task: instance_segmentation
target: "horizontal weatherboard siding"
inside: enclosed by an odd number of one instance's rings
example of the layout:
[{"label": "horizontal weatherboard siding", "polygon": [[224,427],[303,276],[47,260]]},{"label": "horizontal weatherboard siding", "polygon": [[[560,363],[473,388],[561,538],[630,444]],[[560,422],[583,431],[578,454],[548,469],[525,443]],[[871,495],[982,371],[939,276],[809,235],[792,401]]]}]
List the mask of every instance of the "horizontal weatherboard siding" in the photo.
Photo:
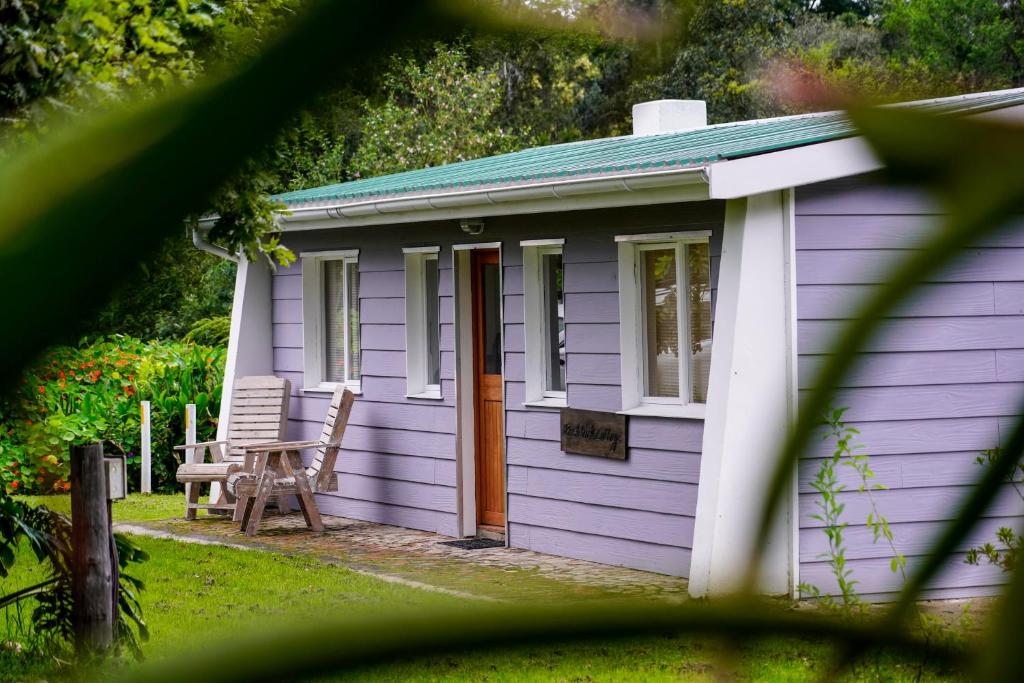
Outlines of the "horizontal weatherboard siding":
[{"label": "horizontal weatherboard siding", "polygon": [[[724,206],[720,201],[703,203],[487,219],[486,241],[502,242],[503,327],[509,544],[516,547],[682,576],[688,574],[703,428],[701,421],[632,417],[629,428],[629,457],[624,462],[564,453],[559,449],[559,412],[524,405],[526,371],[522,239],[563,238],[568,403],[571,407],[612,411],[621,409],[619,341],[618,252],[615,235],[710,229],[713,286],[717,278]],[[298,253],[358,248],[360,277],[361,387],[338,460],[339,492],[320,496],[325,513],[457,535],[457,502],[454,292],[451,245],[466,241],[455,223],[444,223],[288,233],[289,246]],[[406,378],[405,287],[403,246],[439,245],[439,302],[442,399],[408,399]],[[290,437],[317,438],[330,394],[304,391],[301,263],[277,270],[273,280],[273,334],[275,373],[292,380],[293,391],[289,419]]]},{"label": "horizontal weatherboard siding", "polygon": [[[911,571],[984,470],[976,461],[981,451],[994,447],[1006,434],[1024,396],[1024,221],[1018,221],[1000,235],[980,241],[962,252],[962,258],[930,278],[881,325],[881,333],[865,344],[852,373],[842,381],[833,405],[848,408],[843,419],[860,431],[854,442],[863,445],[876,476],[872,481],[887,487],[871,494],[880,513],[891,522],[896,549],[906,555]],[[942,222],[936,206],[919,194],[884,187],[869,177],[798,188],[796,212],[798,347],[798,379],[801,390],[810,390],[835,338],[900,257],[908,256]],[[902,586],[902,577],[889,569],[893,551],[884,540],[875,543],[864,521],[872,509],[867,495],[856,491],[861,482],[852,469],[840,466],[837,472],[843,491],[846,557],[859,593],[871,599],[886,599]],[[830,441],[814,440],[799,468],[800,580],[830,592],[837,590],[824,555],[828,543],[817,515],[821,498],[810,485],[819,466],[835,447]],[[931,597],[968,597],[990,594],[1006,578],[996,567],[965,565],[962,554],[954,557],[928,590]],[[1018,527],[1024,507],[1019,491],[1007,486],[960,550],[994,541],[999,526]]]}]

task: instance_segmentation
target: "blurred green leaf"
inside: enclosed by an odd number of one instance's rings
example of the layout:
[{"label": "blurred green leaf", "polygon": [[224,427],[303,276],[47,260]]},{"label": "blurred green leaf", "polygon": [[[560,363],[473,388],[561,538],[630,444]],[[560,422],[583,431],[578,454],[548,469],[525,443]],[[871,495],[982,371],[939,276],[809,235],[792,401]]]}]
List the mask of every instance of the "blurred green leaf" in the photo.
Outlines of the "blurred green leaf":
[{"label": "blurred green leaf", "polygon": [[290,629],[256,637],[226,641],[190,657],[152,663],[116,679],[122,681],[154,683],[200,680],[210,683],[225,681],[268,682],[309,679],[314,676],[391,663],[397,658],[453,653],[473,649],[492,649],[575,640],[628,638],[640,635],[694,633],[731,637],[743,640],[756,637],[800,636],[856,643],[868,648],[883,647],[932,657],[931,661],[960,667],[965,661],[965,650],[949,644],[929,643],[900,629],[883,629],[867,621],[831,619],[820,613],[790,610],[771,602],[722,600],[711,603],[693,601],[682,605],[629,602],[614,602],[598,605],[530,606],[501,606],[395,614],[356,619],[332,619],[325,615],[322,621],[297,630]]},{"label": "blurred green leaf", "polygon": [[446,34],[463,26],[449,4],[389,1],[329,2],[315,2],[288,32],[269,45],[262,55],[234,73],[155,101],[143,103],[53,135],[43,146],[0,169],[0,290],[19,293],[6,299],[4,324],[13,332],[0,338],[0,392],[7,388],[30,358],[52,343],[74,339],[82,320],[88,318],[130,272],[123,264],[139,260],[155,250],[170,231],[181,229],[184,217],[204,211],[208,197],[311,96],[324,86],[359,78],[361,66],[416,36]]}]

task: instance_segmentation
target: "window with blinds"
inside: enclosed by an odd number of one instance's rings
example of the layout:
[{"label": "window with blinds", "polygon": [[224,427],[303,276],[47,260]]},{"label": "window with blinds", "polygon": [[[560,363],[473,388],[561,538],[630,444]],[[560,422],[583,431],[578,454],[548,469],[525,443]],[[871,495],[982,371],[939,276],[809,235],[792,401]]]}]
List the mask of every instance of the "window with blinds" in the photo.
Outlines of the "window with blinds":
[{"label": "window with blinds", "polygon": [[[619,236],[620,250],[620,325],[623,372],[623,409],[663,406],[677,410],[706,403],[709,378],[712,342],[709,232]],[[644,414],[691,416],[676,412],[649,412]]]},{"label": "window with blinds", "polygon": [[323,381],[329,383],[351,383],[360,381],[360,333],[358,308],[359,294],[358,262],[352,258],[324,260],[322,264],[323,282],[324,326],[323,357]]},{"label": "window with blinds", "polygon": [[563,250],[564,238],[523,240],[524,331],[525,339],[525,398],[527,403],[558,407],[566,406],[566,364]]},{"label": "window with blinds", "polygon": [[439,247],[405,247],[406,307],[406,338],[407,396],[422,399],[441,399],[441,383],[439,261]]}]

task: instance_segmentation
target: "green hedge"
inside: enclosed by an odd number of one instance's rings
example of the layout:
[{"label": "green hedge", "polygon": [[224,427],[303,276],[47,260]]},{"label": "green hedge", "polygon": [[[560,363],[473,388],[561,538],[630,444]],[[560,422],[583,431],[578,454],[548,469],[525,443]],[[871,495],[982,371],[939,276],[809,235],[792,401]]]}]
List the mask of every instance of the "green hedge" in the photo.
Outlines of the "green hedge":
[{"label": "green hedge", "polygon": [[184,442],[184,410],[187,403],[197,404],[197,432],[199,441],[215,438],[225,355],[224,348],[183,343],[145,342],[129,337],[114,336],[72,347],[57,347],[44,354],[25,374],[18,389],[0,402],[0,482],[9,492],[45,494],[69,491],[68,448],[70,443],[106,441],[109,448],[128,455],[130,488],[138,488],[140,455],[140,400],[151,400],[152,478],[154,491],[174,491],[177,457],[171,447]]}]

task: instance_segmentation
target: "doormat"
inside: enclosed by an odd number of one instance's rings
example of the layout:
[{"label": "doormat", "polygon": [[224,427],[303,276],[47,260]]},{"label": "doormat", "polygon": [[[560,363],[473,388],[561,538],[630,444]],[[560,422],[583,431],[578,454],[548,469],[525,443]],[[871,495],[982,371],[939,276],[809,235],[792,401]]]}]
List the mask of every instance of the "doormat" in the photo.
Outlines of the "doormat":
[{"label": "doormat", "polygon": [[493,548],[505,548],[505,542],[490,539],[478,538],[469,538],[452,541],[440,542],[441,545],[445,545],[467,550],[473,550]]}]

